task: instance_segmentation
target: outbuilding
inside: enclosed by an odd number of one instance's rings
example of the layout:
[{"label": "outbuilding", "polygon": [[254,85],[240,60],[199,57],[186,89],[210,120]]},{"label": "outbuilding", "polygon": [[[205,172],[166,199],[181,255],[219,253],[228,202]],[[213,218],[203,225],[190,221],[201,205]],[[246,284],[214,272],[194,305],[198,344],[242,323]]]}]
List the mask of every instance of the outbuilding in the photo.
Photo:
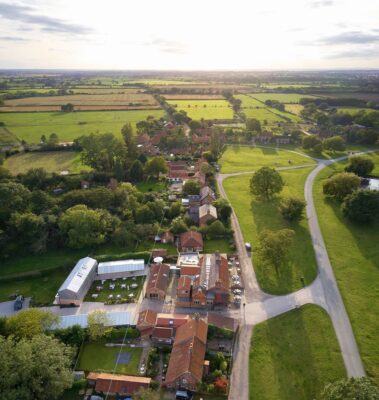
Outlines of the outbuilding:
[{"label": "outbuilding", "polygon": [[120,278],[130,276],[143,275],[145,271],[145,263],[143,259],[138,259],[136,260],[132,259],[127,260],[121,260],[117,261],[103,262],[99,263],[98,268],[97,279],[102,280],[107,279]]}]

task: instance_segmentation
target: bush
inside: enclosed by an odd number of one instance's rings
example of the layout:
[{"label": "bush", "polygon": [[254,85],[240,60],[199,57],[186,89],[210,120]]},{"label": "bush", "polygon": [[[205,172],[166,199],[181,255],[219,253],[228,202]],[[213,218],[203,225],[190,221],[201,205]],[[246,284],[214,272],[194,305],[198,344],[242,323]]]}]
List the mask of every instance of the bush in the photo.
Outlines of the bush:
[{"label": "bush", "polygon": [[373,222],[379,219],[379,191],[363,190],[357,190],[345,198],[341,208],[344,215],[348,218],[356,222],[361,223],[368,223]]}]

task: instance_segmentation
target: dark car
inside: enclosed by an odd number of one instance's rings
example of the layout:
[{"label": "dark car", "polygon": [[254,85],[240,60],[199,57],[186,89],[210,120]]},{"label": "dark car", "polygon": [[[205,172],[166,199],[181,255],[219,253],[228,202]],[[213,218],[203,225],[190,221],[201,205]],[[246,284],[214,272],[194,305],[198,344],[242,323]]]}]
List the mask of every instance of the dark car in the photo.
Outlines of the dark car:
[{"label": "dark car", "polygon": [[20,295],[15,299],[14,306],[14,310],[18,310],[22,309],[24,300],[24,296]]}]

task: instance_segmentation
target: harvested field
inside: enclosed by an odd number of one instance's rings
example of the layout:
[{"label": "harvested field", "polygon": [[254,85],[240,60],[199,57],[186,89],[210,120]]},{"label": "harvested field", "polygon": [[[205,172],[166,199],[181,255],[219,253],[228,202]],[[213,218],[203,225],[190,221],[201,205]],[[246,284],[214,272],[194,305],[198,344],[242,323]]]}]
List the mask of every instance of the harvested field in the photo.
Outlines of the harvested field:
[{"label": "harvested field", "polygon": [[290,113],[297,114],[295,115],[300,115],[300,113],[304,107],[305,106],[303,106],[299,104],[286,104],[285,106],[285,110]]},{"label": "harvested field", "polygon": [[214,94],[207,95],[195,94],[168,94],[163,96],[168,100],[224,100],[224,98],[222,95]]},{"label": "harvested field", "polygon": [[178,111],[182,110],[186,111],[188,116],[193,119],[198,120],[202,119],[209,120],[222,119],[220,120],[229,119],[233,119],[233,111],[229,103],[225,100],[203,100],[205,101],[197,100],[171,100],[167,102],[174,106]]}]

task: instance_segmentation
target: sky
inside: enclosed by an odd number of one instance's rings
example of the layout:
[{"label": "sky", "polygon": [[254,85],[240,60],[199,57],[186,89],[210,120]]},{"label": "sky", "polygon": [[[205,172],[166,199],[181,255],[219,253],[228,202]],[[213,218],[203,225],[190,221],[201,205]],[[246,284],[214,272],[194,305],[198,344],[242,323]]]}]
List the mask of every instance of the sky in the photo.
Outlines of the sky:
[{"label": "sky", "polygon": [[379,0],[156,0],[0,0],[0,68],[40,68],[150,70],[216,70],[353,69],[379,69]]}]

